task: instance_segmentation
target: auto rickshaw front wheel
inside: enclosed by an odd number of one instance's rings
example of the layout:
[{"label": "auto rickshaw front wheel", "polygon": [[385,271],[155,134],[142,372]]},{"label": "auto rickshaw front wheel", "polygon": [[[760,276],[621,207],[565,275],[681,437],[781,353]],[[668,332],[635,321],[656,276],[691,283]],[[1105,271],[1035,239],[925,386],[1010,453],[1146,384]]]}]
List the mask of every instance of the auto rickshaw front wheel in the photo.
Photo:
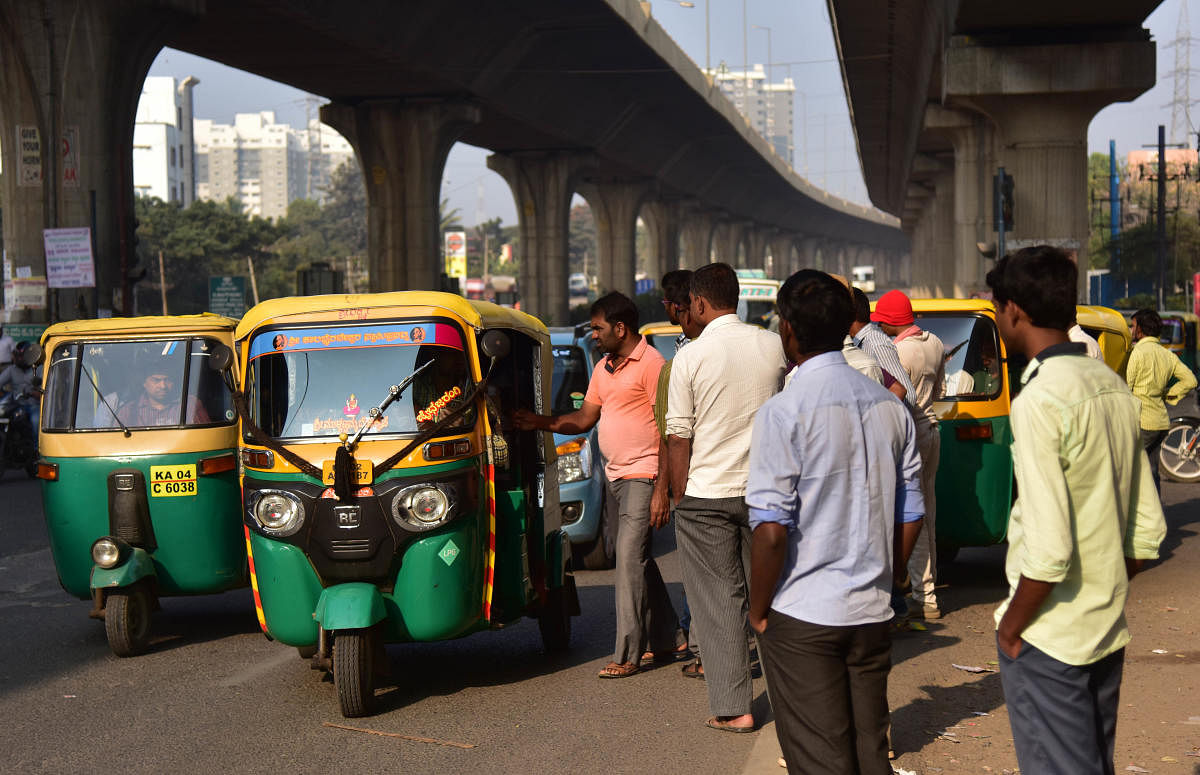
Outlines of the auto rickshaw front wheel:
[{"label": "auto rickshaw front wheel", "polygon": [[120,657],[130,657],[143,653],[149,644],[151,615],[153,604],[150,593],[144,584],[139,583],[129,587],[110,592],[106,595],[104,620],[107,639],[114,654]]},{"label": "auto rickshaw front wheel", "polygon": [[375,629],[339,630],[335,635],[333,647],[333,676],[342,715],[348,718],[368,716],[373,712],[375,703],[374,682],[376,672],[374,662],[379,646],[373,641],[380,636]]}]

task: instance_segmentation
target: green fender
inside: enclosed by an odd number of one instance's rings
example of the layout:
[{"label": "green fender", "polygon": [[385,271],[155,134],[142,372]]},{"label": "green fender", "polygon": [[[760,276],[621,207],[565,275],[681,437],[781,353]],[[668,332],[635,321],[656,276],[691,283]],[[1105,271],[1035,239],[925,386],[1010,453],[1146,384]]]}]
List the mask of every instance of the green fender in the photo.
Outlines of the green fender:
[{"label": "green fender", "polygon": [[148,577],[156,577],[156,569],[153,560],[147,552],[141,548],[134,547],[128,560],[120,565],[110,569],[105,569],[93,566],[90,582],[91,589],[114,588],[128,587],[141,580]]},{"label": "green fender", "polygon": [[386,618],[386,611],[382,594],[375,585],[361,582],[349,582],[322,589],[313,617],[325,630],[362,629],[367,628]]}]

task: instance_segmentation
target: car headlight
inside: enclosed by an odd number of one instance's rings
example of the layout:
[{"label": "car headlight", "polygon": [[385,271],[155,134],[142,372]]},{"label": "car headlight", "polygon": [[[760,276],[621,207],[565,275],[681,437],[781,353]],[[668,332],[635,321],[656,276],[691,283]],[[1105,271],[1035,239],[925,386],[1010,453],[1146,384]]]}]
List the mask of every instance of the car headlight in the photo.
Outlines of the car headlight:
[{"label": "car headlight", "polygon": [[91,550],[92,559],[97,566],[104,569],[110,569],[120,564],[122,557],[121,547],[115,539],[106,536],[98,539],[93,543]]},{"label": "car headlight", "polygon": [[392,516],[399,523],[422,530],[430,529],[445,523],[450,518],[454,504],[453,493],[447,484],[441,487],[428,484],[406,487],[397,494],[392,503]]},{"label": "car headlight", "polygon": [[293,495],[280,491],[261,491],[250,512],[264,533],[275,536],[285,537],[296,533],[304,522],[304,509],[302,503]]},{"label": "car headlight", "polygon": [[587,437],[579,437],[558,445],[555,450],[558,454],[558,479],[560,484],[570,483],[587,479],[591,477],[592,460],[590,446]]}]

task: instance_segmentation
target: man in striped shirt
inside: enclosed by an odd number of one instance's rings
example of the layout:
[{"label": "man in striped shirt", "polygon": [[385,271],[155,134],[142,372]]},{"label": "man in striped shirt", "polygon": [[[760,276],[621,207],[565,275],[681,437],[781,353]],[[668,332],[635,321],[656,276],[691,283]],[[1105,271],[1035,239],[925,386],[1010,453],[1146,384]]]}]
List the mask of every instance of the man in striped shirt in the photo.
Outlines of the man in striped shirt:
[{"label": "man in striped shirt", "polygon": [[915,394],[910,378],[901,363],[893,340],[870,320],[870,303],[864,292],[858,288],[851,288],[854,299],[855,319],[850,328],[850,333],[856,346],[875,359],[884,373],[883,385],[910,407]]}]

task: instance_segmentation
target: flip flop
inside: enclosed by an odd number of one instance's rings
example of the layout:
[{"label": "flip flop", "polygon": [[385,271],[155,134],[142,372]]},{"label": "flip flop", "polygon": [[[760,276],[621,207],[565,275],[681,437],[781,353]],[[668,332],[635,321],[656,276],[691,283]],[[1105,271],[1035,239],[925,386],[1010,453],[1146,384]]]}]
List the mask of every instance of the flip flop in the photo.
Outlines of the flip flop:
[{"label": "flip flop", "polygon": [[702,665],[697,659],[685,665],[681,668],[681,672],[684,677],[693,678],[701,680],[705,680],[705,675],[702,669]]},{"label": "flip flop", "polygon": [[728,722],[722,721],[717,717],[712,717],[706,721],[706,726],[717,730],[735,733],[750,733],[755,731],[753,726],[735,726]]},{"label": "flip flop", "polygon": [[598,677],[602,679],[611,679],[627,677],[637,673],[640,669],[639,665],[631,663],[619,663],[611,662],[598,672]]}]

